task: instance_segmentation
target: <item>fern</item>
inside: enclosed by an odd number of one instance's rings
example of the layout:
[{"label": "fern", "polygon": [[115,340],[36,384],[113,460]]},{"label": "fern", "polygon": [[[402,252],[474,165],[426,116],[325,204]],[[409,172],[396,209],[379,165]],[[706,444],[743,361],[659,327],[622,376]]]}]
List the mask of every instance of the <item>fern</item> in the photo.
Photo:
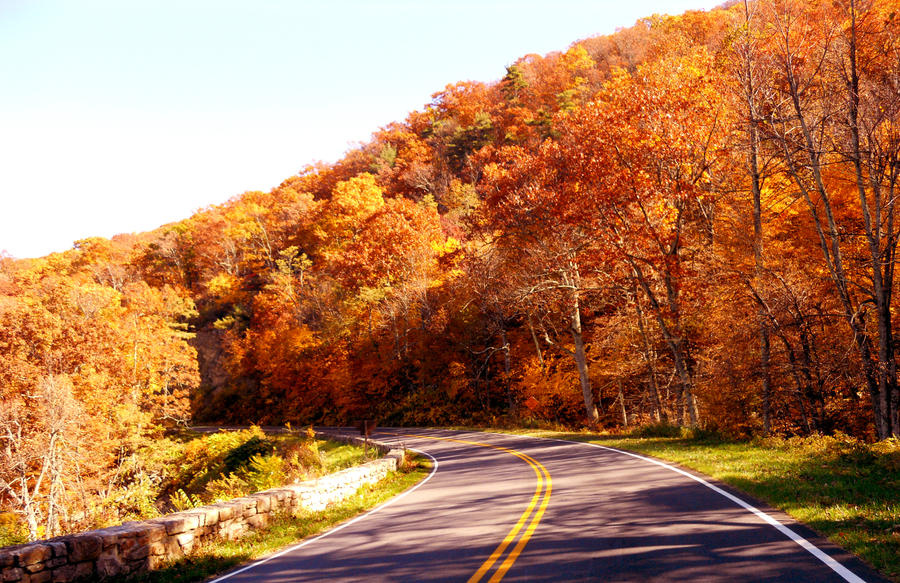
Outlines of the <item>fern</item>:
[{"label": "fern", "polygon": [[229,474],[225,476],[209,482],[207,486],[207,495],[210,500],[217,502],[243,496],[249,492],[249,485],[242,477],[236,474]]},{"label": "fern", "polygon": [[258,491],[282,485],[285,481],[285,468],[286,464],[284,459],[277,455],[262,456],[260,455],[254,455],[249,462],[249,467],[245,474],[245,480],[252,490]]},{"label": "fern", "polygon": [[175,510],[180,512],[181,511],[192,509],[203,505],[202,500],[196,494],[188,494],[182,489],[177,489],[170,499],[170,503]]}]

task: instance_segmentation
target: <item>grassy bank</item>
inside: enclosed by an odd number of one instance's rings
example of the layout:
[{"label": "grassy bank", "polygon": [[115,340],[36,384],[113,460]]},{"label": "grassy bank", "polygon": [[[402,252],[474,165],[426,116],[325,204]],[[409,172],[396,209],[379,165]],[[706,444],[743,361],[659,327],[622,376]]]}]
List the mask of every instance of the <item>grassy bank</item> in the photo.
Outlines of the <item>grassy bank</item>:
[{"label": "grassy bank", "polygon": [[170,466],[174,458],[181,462],[175,471],[169,471],[169,477],[155,507],[163,513],[230,499],[298,480],[311,479],[362,463],[380,455],[374,448],[366,452],[363,447],[320,439],[311,431],[287,431],[276,434],[267,434],[260,427],[204,434],[186,432],[174,441],[163,467]]},{"label": "grassy bank", "polygon": [[[246,429],[200,433],[188,430],[170,433],[140,443],[134,451],[123,453],[117,479],[110,484],[100,484],[109,489],[99,504],[75,508],[83,512],[79,520],[63,521],[60,534],[69,534],[117,525],[130,520],[143,520],[223,500],[227,500],[295,481],[311,479],[362,463],[380,455],[376,449],[320,439],[308,431],[285,428],[278,434],[268,435],[259,426]],[[22,519],[13,513],[0,511],[0,548],[28,542],[28,531]],[[39,538],[44,538],[44,531],[39,530]]]},{"label": "grassy bank", "polygon": [[218,541],[205,544],[195,548],[189,556],[171,563],[159,570],[130,577],[121,577],[110,580],[115,583],[185,583],[203,580],[208,577],[226,571],[248,561],[268,555],[308,537],[316,535],[379,505],[407,489],[425,477],[431,468],[423,459],[411,458],[407,466],[400,471],[392,473],[377,484],[362,488],[353,496],[320,512],[305,512],[295,515],[285,514],[264,529],[237,541]]},{"label": "grassy bank", "polygon": [[874,444],[866,444],[846,436],[822,436],[760,439],[748,442],[736,442],[709,435],[665,437],[659,435],[673,432],[653,428],[625,436],[531,430],[519,432],[530,435],[590,442],[657,457],[706,474],[766,502],[809,526],[835,543],[852,552],[895,581],[900,581],[900,440],[890,440]]}]

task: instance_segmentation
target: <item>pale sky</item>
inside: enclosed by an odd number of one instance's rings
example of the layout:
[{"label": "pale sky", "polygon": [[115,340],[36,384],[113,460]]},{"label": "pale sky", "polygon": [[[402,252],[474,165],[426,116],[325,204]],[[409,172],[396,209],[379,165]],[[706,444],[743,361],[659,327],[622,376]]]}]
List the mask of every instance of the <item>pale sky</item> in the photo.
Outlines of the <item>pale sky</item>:
[{"label": "pale sky", "polygon": [[630,26],[639,18],[656,13],[677,14],[689,9],[710,9],[724,0],[389,0],[286,0],[282,1],[180,0],[0,0],[0,249],[16,257],[33,257],[68,249],[76,239],[151,230],[248,190],[267,191],[315,160],[332,162],[383,126],[425,106],[447,84],[465,80],[495,81],[504,75],[506,66],[525,54],[563,50],[576,40]]}]

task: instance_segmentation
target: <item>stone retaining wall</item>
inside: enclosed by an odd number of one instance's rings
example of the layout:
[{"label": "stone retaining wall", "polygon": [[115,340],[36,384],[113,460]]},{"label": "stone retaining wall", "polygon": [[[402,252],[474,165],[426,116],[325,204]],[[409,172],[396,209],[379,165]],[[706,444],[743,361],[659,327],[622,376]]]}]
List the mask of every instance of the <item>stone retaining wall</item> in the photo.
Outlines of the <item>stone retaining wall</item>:
[{"label": "stone retaining wall", "polygon": [[[320,510],[355,493],[361,486],[377,482],[396,469],[403,458],[404,451],[369,439],[368,444],[385,453],[385,457],[320,478],[256,493],[248,496],[151,519],[17,546],[0,549],[0,580],[4,583],[60,583],[74,581],[100,581],[110,576],[154,569],[166,561],[180,557],[191,550],[196,543],[214,538],[237,539],[254,530],[267,525],[276,511]],[[361,438],[328,434],[327,438],[353,443],[362,442]]]}]

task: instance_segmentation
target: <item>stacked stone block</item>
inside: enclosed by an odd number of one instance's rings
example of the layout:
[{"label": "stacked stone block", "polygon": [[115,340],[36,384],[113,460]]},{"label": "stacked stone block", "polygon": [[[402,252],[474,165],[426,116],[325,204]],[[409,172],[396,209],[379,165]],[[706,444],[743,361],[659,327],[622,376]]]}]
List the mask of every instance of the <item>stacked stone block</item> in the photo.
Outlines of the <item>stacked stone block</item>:
[{"label": "stacked stone block", "polygon": [[[267,526],[276,513],[320,510],[353,494],[363,485],[374,484],[397,469],[405,451],[369,440],[368,444],[387,454],[382,458],[317,479],[259,492],[248,496],[192,509],[149,520],[127,522],[121,525],[17,546],[0,549],[0,583],[63,583],[81,581],[100,581],[111,576],[155,569],[164,562],[181,557],[190,552],[197,543],[212,539],[238,539],[255,530]],[[357,438],[328,435],[330,439],[355,442]]]}]

